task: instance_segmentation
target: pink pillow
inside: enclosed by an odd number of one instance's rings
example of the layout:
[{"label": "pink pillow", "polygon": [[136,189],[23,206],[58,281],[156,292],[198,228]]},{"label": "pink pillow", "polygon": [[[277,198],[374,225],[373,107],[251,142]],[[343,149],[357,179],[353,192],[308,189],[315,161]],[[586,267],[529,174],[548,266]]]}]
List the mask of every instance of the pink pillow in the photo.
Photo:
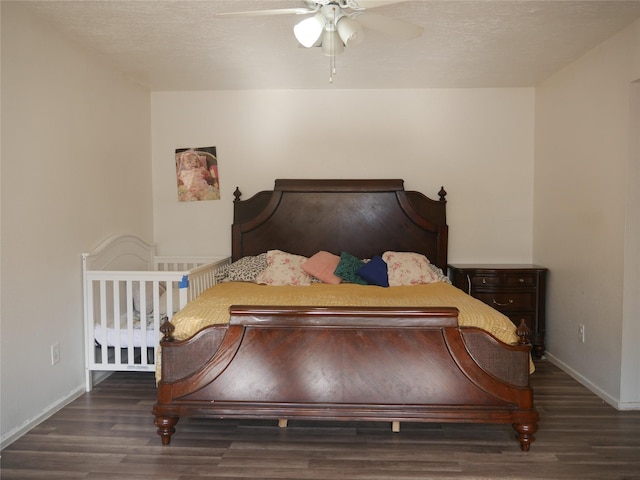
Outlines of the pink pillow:
[{"label": "pink pillow", "polygon": [[430,266],[429,260],[423,255],[417,253],[407,252],[397,252],[387,251],[382,256],[383,260],[387,263],[388,273],[388,280],[389,286],[397,286],[423,284],[437,282],[438,277]]},{"label": "pink pillow", "polygon": [[319,251],[301,265],[302,269],[307,273],[327,284],[336,284],[340,283],[342,279],[334,273],[340,261],[340,257],[329,252],[325,251]]},{"label": "pink pillow", "polygon": [[311,277],[300,267],[307,259],[306,257],[292,254],[277,250],[272,250],[267,252],[267,268],[256,277],[256,283],[277,286],[307,286],[311,284]]}]

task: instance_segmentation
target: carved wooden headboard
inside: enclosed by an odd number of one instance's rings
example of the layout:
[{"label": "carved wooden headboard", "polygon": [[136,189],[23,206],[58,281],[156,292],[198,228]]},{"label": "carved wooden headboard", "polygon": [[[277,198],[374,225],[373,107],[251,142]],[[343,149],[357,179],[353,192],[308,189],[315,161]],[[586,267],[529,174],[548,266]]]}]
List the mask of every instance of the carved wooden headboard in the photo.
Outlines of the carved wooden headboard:
[{"label": "carved wooden headboard", "polygon": [[418,192],[404,190],[404,181],[399,179],[383,180],[307,180],[277,179],[273,190],[260,192],[246,200],[240,200],[241,192],[236,188],[234,206],[234,222],[232,226],[232,257],[234,261],[244,256],[254,255],[275,249],[309,257],[322,249],[337,254],[344,250],[359,258],[370,258],[388,250],[417,252],[426,255],[432,263],[446,271],[448,231],[446,220],[446,192],[441,188],[438,200],[433,200]]}]

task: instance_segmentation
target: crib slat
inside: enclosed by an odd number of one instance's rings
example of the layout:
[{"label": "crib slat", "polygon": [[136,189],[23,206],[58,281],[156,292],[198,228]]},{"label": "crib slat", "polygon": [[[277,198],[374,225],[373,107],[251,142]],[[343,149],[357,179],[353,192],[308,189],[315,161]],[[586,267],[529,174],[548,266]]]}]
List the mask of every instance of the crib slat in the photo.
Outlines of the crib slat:
[{"label": "crib slat", "polygon": [[[121,312],[120,305],[120,282],[114,281],[112,282],[113,310],[111,315],[113,324],[113,329],[115,332],[115,344],[114,348],[116,353],[120,351],[120,317],[118,312]],[[103,330],[105,340],[105,344],[102,349],[104,354],[106,352],[108,356],[107,339],[107,329]],[[114,355],[114,363],[118,364],[118,355]]]},{"label": "crib slat", "polygon": [[[106,281],[99,281],[99,289],[100,295],[99,299],[100,303],[100,323],[102,332],[106,332],[107,326],[107,316],[106,285]],[[107,352],[103,345],[101,353],[101,363],[106,365],[107,361]],[[105,335],[104,339],[104,343],[108,342]]]},{"label": "crib slat", "polygon": [[[94,330],[93,326],[95,322],[92,316],[94,309],[93,306],[93,283],[86,278],[84,278],[83,287],[84,311],[85,355],[85,366],[86,370],[85,379],[85,388],[88,392],[92,386],[92,380],[89,368],[94,362],[94,353],[95,349],[94,345],[95,339]],[[83,274],[86,270],[86,261],[83,256]],[[93,341],[89,341],[89,339],[93,339]]]}]

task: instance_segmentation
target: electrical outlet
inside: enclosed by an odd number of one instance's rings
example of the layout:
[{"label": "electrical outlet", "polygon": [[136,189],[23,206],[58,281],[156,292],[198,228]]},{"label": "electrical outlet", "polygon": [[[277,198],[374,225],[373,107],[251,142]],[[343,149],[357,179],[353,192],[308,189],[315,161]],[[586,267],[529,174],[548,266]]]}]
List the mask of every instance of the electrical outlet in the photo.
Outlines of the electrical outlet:
[{"label": "electrical outlet", "polygon": [[583,324],[579,324],[578,327],[578,332],[579,340],[581,343],[585,343],[585,327]]},{"label": "electrical outlet", "polygon": [[58,342],[57,342],[51,345],[51,366],[55,365],[60,362],[60,346]]}]

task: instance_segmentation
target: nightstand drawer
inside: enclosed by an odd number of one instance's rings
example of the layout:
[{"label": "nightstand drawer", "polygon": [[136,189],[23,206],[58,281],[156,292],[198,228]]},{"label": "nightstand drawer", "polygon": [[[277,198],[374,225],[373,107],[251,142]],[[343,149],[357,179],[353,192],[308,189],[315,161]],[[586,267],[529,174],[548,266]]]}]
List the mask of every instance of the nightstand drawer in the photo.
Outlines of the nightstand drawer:
[{"label": "nightstand drawer", "polygon": [[518,273],[520,274],[508,273],[510,274],[494,275],[485,275],[483,274],[469,275],[469,281],[473,287],[535,287],[537,283],[537,278],[535,274],[529,273]]},{"label": "nightstand drawer", "polygon": [[517,274],[512,274],[504,275],[504,285],[511,287],[534,287],[537,283],[537,278],[535,274],[529,273],[521,273]]},{"label": "nightstand drawer", "polygon": [[527,291],[519,292],[513,291],[511,292],[474,292],[473,296],[496,309],[501,311],[514,310],[536,310],[536,298],[535,291]]},{"label": "nightstand drawer", "polygon": [[469,281],[473,287],[490,286],[500,286],[502,283],[500,276],[490,275],[469,275]]}]

